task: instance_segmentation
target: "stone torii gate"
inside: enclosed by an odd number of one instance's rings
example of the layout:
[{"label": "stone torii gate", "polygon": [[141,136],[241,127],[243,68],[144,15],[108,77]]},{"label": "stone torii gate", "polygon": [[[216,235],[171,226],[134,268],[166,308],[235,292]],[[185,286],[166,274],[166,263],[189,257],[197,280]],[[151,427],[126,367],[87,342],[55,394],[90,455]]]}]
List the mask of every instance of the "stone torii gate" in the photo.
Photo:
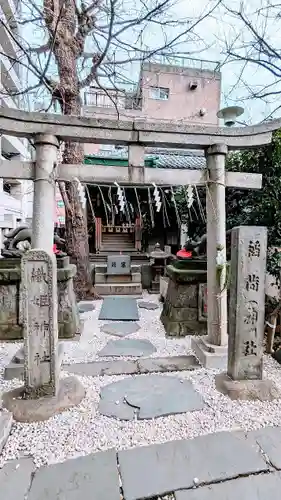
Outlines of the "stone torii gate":
[{"label": "stone torii gate", "polygon": [[[194,347],[199,358],[204,362],[206,353],[210,352],[216,355],[225,357],[227,345],[227,301],[226,290],[221,291],[221,284],[217,281],[216,271],[218,251],[222,262],[226,262],[225,207],[225,187],[235,187],[242,189],[260,189],[262,185],[262,175],[234,172],[225,172],[225,159],[228,151],[259,147],[271,142],[273,132],[281,127],[281,119],[254,126],[233,128],[223,128],[212,126],[196,126],[169,124],[160,121],[153,123],[141,121],[124,121],[53,115],[2,109],[0,119],[0,133],[20,137],[33,139],[36,150],[36,162],[6,161],[0,160],[0,176],[4,178],[28,179],[34,181],[33,246],[51,253],[53,242],[53,221],[49,213],[54,213],[55,193],[55,180],[70,181],[75,177],[84,182],[106,183],[111,182],[150,185],[154,183],[159,186],[206,185],[207,215],[207,261],[208,313],[208,336],[204,341]],[[60,140],[90,143],[127,145],[129,149],[129,167],[106,167],[98,165],[57,165],[57,152]],[[144,167],[144,148],[151,146],[165,148],[198,149],[205,151],[207,167],[204,171],[192,170],[188,171],[181,169],[175,171],[171,169],[153,169]]]}]

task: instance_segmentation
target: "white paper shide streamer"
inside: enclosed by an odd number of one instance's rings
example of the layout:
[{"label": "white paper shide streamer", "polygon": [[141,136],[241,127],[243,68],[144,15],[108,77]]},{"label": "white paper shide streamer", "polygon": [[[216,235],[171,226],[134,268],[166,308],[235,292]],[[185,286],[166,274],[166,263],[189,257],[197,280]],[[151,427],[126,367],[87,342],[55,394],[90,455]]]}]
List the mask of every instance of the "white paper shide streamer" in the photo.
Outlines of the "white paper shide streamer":
[{"label": "white paper shide streamer", "polygon": [[120,209],[121,212],[124,213],[125,205],[125,199],[124,195],[123,190],[119,185],[117,182],[113,183],[117,186],[117,193],[118,201]]},{"label": "white paper shide streamer", "polygon": [[74,178],[74,180],[77,184],[78,191],[78,195],[83,209],[85,209],[86,205],[86,201],[85,190],[84,186],[83,186],[78,178]]},{"label": "white paper shide streamer", "polygon": [[156,206],[156,212],[160,212],[161,207],[162,203],[160,198],[160,194],[158,189],[155,183],[153,183],[154,188],[153,195]]},{"label": "white paper shide streamer", "polygon": [[189,209],[192,205],[194,201],[194,190],[192,185],[188,185],[187,190],[187,201],[188,207]]}]

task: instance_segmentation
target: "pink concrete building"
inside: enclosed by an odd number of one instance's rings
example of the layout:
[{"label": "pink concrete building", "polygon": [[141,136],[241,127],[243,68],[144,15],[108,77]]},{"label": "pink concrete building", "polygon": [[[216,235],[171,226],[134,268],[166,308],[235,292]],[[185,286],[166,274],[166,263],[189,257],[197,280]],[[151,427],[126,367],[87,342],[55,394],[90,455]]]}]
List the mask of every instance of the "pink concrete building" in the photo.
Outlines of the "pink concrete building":
[{"label": "pink concrete building", "polygon": [[[119,114],[119,119],[136,119],[152,121],[163,120],[170,122],[176,122],[193,124],[218,125],[217,112],[220,108],[221,78],[217,63],[207,62],[208,69],[202,69],[202,63],[200,68],[187,67],[188,63],[193,64],[194,60],[184,59],[185,66],[145,62],[142,66],[138,83],[133,90],[107,88],[106,92],[100,89],[92,87],[85,95],[84,115],[100,118],[109,118],[116,119]],[[85,145],[85,154],[94,154],[93,145]]]}]

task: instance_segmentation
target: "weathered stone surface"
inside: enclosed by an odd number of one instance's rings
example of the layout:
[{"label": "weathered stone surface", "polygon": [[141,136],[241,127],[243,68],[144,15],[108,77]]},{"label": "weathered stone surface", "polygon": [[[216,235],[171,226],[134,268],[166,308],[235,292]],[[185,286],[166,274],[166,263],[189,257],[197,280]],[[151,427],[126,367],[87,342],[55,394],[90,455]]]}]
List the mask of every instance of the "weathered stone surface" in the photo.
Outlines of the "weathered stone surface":
[{"label": "weathered stone surface", "polygon": [[203,401],[200,395],[194,390],[191,382],[186,380],[181,381],[179,377],[168,377],[156,375],[150,375],[142,377],[127,378],[103,387],[101,391],[101,398],[99,408],[101,414],[124,420],[133,420],[136,415],[138,419],[149,419],[167,415],[199,410],[203,408]]},{"label": "weathered stone surface", "polygon": [[[254,439],[268,458],[271,464],[277,469],[281,470],[281,427],[267,427],[262,429],[251,431],[247,434],[247,439]],[[281,489],[278,493],[280,494]]]},{"label": "weathered stone surface", "polygon": [[125,356],[140,357],[146,355],[148,356],[154,352],[156,352],[156,349],[150,341],[145,339],[122,339],[120,340],[109,340],[105,347],[100,351],[98,352],[98,356],[102,357],[115,356]]},{"label": "weathered stone surface", "polygon": [[[199,364],[195,356],[189,355],[191,356],[178,356],[154,358],[146,358],[132,361],[130,360],[107,360],[84,363],[77,363],[70,365],[64,365],[62,368],[70,373],[74,373],[82,375],[91,376],[116,375],[127,374],[136,374],[157,373],[177,371],[193,370],[199,367]],[[5,369],[4,379],[9,380],[16,378],[23,379],[23,364],[15,363],[10,362]]]},{"label": "weathered stone surface", "polygon": [[[268,466],[257,451],[245,440],[227,432],[222,432],[199,437],[194,439],[168,442],[163,444],[130,449],[118,453],[119,464],[125,500],[148,499],[155,496],[159,496],[172,491],[194,487],[194,478],[198,478],[200,484],[222,481],[239,476],[268,470]],[[247,498],[242,495],[235,498]]]},{"label": "weathered stone surface", "polygon": [[131,259],[129,255],[114,255],[112,256],[108,256],[107,259],[107,274],[110,275],[129,275],[131,272]]},{"label": "weathered stone surface", "polygon": [[[13,419],[12,413],[0,410],[0,455],[5,445],[11,430]],[[1,483],[0,485],[0,492],[1,490]]]},{"label": "weathered stone surface", "polygon": [[101,311],[99,317],[100,320],[133,321],[138,321],[139,317],[136,299],[127,297],[106,297],[103,301]]},{"label": "weathered stone surface", "polygon": [[78,303],[78,309],[80,314],[87,312],[89,312],[95,310],[95,305],[93,303],[89,302],[82,302]]},{"label": "weathered stone surface", "polygon": [[32,459],[28,458],[22,458],[24,459],[10,461],[4,465],[4,466],[0,471],[0,498],[4,500],[26,500],[28,491],[31,484],[33,474],[35,470],[35,466]]},{"label": "weathered stone surface", "polygon": [[137,361],[140,373],[168,372],[179,371],[192,370],[198,368],[199,364],[195,356],[189,355],[191,356],[174,356],[158,358],[153,358],[141,359]]},{"label": "weathered stone surface", "polygon": [[60,338],[71,338],[80,333],[81,328],[79,314],[77,307],[76,298],[73,285],[73,279],[76,274],[76,266],[69,263],[67,268],[58,269],[57,274],[58,279],[57,280],[58,308],[58,334]]},{"label": "weathered stone surface", "polygon": [[[164,325],[167,336],[205,335],[207,332],[207,326],[206,321],[199,321],[199,305],[198,301],[200,284],[206,282],[206,261],[197,262],[189,260],[191,262],[176,263],[166,268],[170,279],[169,280],[167,293],[160,319]],[[187,266],[187,269],[176,268],[177,265]],[[195,266],[199,266],[197,270]]]},{"label": "weathered stone surface", "polygon": [[116,360],[112,361],[99,361],[87,363],[77,363],[70,365],[64,365],[62,368],[70,373],[75,373],[80,375],[91,376],[115,375],[128,374],[136,374],[139,372],[138,367],[136,361],[124,360]]},{"label": "weathered stone surface", "polygon": [[263,341],[264,335],[265,289],[265,281],[267,246],[267,231],[266,227],[250,226],[240,226],[232,230],[231,251],[231,277],[229,311],[229,331],[228,364],[227,373],[232,380],[262,380],[262,373]]},{"label": "weathered stone surface", "polygon": [[279,472],[263,475],[251,476],[228,481],[222,483],[209,485],[194,489],[178,491],[175,494],[175,500],[236,500],[240,498],[242,499],[255,500],[266,500],[264,499],[276,500],[280,500],[281,482],[281,476]]},{"label": "weathered stone surface", "polygon": [[218,346],[209,344],[207,335],[206,337],[195,337],[191,338],[191,348],[194,352],[201,365],[208,369],[215,369],[226,370],[227,366],[227,346]]},{"label": "weathered stone surface", "polygon": [[176,308],[180,307],[185,307],[188,298],[189,307],[198,308],[198,289],[197,284],[181,284],[176,282],[172,280],[169,280],[166,298],[169,302],[171,301]]},{"label": "weathered stone surface", "polygon": [[3,394],[3,407],[11,411],[15,420],[21,422],[29,422],[46,420],[53,416],[56,413],[61,412],[69,408],[77,405],[81,402],[85,395],[85,390],[81,383],[74,377],[70,377],[60,380],[57,395],[50,397],[43,397],[36,399],[22,399],[25,389],[22,387],[12,390]]},{"label": "weathered stone surface", "polygon": [[95,500],[120,500],[119,481],[116,457],[116,453],[112,450],[64,461],[65,462],[41,468],[37,470],[28,496],[28,500],[86,500],[90,499]]},{"label": "weathered stone surface", "polygon": [[56,396],[59,373],[58,358],[58,336],[57,303],[57,284],[56,261],[55,256],[44,251],[35,249],[25,253],[22,258],[21,280],[22,284],[22,290],[21,305],[23,325],[24,341],[24,374],[25,390],[27,397],[49,396]]},{"label": "weathered stone surface", "polygon": [[[24,379],[24,353],[23,348],[21,348],[12,359],[9,364],[5,367],[4,378],[6,380],[10,380],[16,378],[20,379]],[[60,342],[58,345],[58,368],[59,366],[60,368],[63,357],[63,344]]]},{"label": "weathered stone surface", "polygon": [[233,400],[248,400],[271,401],[277,399],[281,397],[281,391],[277,387],[275,383],[271,380],[234,380],[230,378],[227,374],[220,374],[216,376],[216,386],[217,390],[228,396]]},{"label": "weathered stone surface", "polygon": [[152,358],[146,358],[132,361],[128,360],[99,361],[88,363],[78,363],[70,365],[64,365],[63,369],[71,373],[76,373],[81,375],[92,376],[114,375],[129,374],[136,374],[157,373],[179,371],[193,370],[199,367],[199,363],[194,356],[172,356],[174,357]]},{"label": "weathered stone surface", "polygon": [[120,337],[124,337],[133,333],[137,332],[140,328],[140,326],[136,323],[132,321],[128,322],[108,323],[101,326],[101,332]]},{"label": "weathered stone surface", "polygon": [[139,302],[138,303],[138,307],[149,310],[155,310],[159,308],[159,305],[155,303],[151,302],[141,301]]},{"label": "weathered stone surface", "polygon": [[[14,340],[23,338],[22,321],[22,314],[20,301],[21,289],[21,258],[6,259],[0,259],[0,302],[3,306],[0,312],[0,339],[5,340]],[[58,287],[58,305],[59,337],[64,338],[72,338],[75,334],[80,333],[80,324],[73,287],[73,278],[76,272],[76,266],[69,264],[69,257],[65,258],[57,258],[58,272],[57,271]]]}]

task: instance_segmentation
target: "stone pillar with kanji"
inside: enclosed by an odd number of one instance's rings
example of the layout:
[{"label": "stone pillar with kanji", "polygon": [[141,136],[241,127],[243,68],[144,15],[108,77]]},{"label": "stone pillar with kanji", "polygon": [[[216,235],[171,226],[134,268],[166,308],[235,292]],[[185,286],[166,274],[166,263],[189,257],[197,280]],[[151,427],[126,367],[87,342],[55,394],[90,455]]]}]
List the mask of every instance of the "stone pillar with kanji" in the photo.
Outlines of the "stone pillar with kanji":
[{"label": "stone pillar with kanji", "polygon": [[230,287],[229,322],[228,362],[226,375],[218,375],[217,380],[217,388],[234,399],[251,399],[270,400],[280,396],[272,381],[263,379],[263,351],[265,304],[265,290],[267,243],[267,231],[266,227],[250,226],[240,226],[232,230],[231,247]]}]

